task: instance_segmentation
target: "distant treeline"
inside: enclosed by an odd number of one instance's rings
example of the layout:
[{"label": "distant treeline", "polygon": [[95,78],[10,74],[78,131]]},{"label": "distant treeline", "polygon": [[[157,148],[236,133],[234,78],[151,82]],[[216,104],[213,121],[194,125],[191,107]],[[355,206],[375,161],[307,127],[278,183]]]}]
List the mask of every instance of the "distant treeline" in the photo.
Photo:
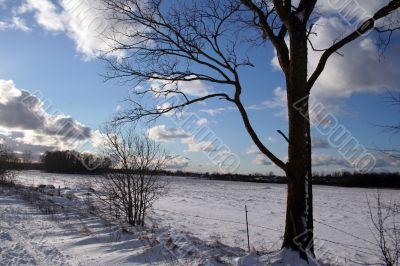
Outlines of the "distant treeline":
[{"label": "distant treeline", "polygon": [[38,163],[34,163],[27,158],[28,154],[28,152],[24,152],[21,159],[18,155],[7,146],[3,144],[0,144],[0,174],[3,173],[8,170],[42,170],[42,165]]},{"label": "distant treeline", "polygon": [[37,163],[31,162],[33,163],[25,163],[18,161],[16,162],[9,162],[3,165],[4,168],[11,170],[39,170],[43,171],[44,169],[43,164],[41,163],[35,162]]},{"label": "distant treeline", "polygon": [[385,188],[400,188],[400,173],[358,173],[342,172],[337,173],[329,174],[314,174],[313,179],[315,184],[336,186],[351,187],[363,187],[370,188],[368,187]]},{"label": "distant treeline", "polygon": [[[313,184],[320,185],[338,186],[347,187],[383,188],[400,188],[400,173],[362,173],[340,172],[329,174],[314,173],[313,178]],[[285,176],[261,175],[250,175],[228,174],[221,174],[215,173],[209,174],[207,173],[198,175],[199,177],[214,180],[237,181],[249,182],[268,183],[286,184],[287,180]]]},{"label": "distant treeline", "polygon": [[[313,178],[313,184],[320,185],[338,186],[347,187],[384,188],[400,188],[400,173],[361,173],[339,172],[329,174],[319,173],[314,173]],[[237,174],[205,173],[201,173],[182,171],[178,171],[172,172],[164,170],[163,175],[182,176],[193,177],[212,180],[231,181],[262,183],[267,183],[286,184],[288,179],[284,176],[277,176],[272,173],[267,175],[259,174],[251,174],[247,175],[241,174]]]},{"label": "distant treeline", "polygon": [[106,171],[110,168],[112,163],[110,159],[106,157],[96,156],[92,154],[88,153],[80,153],[76,151],[71,151],[68,150],[64,151],[48,151],[44,153],[41,157],[41,161],[42,165],[44,171],[50,172],[65,173],[74,173],[97,174]]},{"label": "distant treeline", "polygon": [[[120,172],[121,170],[113,168],[111,159],[106,157],[97,156],[92,154],[66,150],[67,151],[47,151],[41,157],[40,162],[31,162],[19,159],[9,150],[0,149],[0,168],[20,170],[39,170],[49,172],[72,174],[99,174],[107,172]],[[338,172],[329,174],[318,173],[314,173],[313,178],[313,183],[317,185],[323,185],[349,187],[366,187],[389,188],[400,188],[400,173],[362,173]],[[267,175],[259,174],[251,174],[247,175],[241,174],[202,173],[186,171],[172,171],[165,170],[155,173],[164,176],[182,176],[213,180],[267,183],[287,184],[287,179],[283,176],[275,176],[272,172]]]}]

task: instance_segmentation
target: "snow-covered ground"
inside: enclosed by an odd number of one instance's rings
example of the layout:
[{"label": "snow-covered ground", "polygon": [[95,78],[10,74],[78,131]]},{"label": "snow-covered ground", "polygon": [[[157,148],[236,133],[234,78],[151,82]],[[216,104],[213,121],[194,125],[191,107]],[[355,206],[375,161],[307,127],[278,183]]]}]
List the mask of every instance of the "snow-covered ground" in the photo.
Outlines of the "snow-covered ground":
[{"label": "snow-covered ground", "polygon": [[[177,235],[180,231],[185,235],[190,235],[210,246],[224,244],[233,248],[227,252],[235,251],[237,255],[241,255],[247,246],[244,206],[247,205],[249,218],[250,239],[251,245],[257,251],[277,250],[280,246],[284,223],[286,196],[286,185],[201,180],[182,177],[166,177],[169,181],[169,192],[156,203],[148,219],[167,232]],[[361,264],[379,264],[378,252],[372,232],[367,201],[367,197],[373,201],[376,193],[376,189],[345,188],[321,186],[315,186],[314,193],[316,244],[316,252],[329,261],[339,265],[360,263]],[[133,246],[125,246],[130,253],[123,252],[105,241],[98,243],[91,236],[90,240],[76,245],[76,237],[64,236],[63,227],[59,228],[45,225],[50,230],[45,230],[46,234],[36,233],[47,239],[44,243],[52,243],[61,249],[60,264],[80,262],[84,264],[90,263],[92,257],[95,263],[101,264],[114,263],[126,263],[128,254],[135,252]],[[63,193],[68,191],[82,197],[81,188],[96,187],[96,176],[88,176],[51,174],[34,171],[19,172],[18,181],[27,185],[50,184],[64,188]],[[41,221],[33,224],[25,223],[26,229],[1,223],[1,242],[8,241],[18,244],[18,234],[27,237],[23,232],[40,232],[40,226],[49,222],[38,213],[34,216]],[[16,201],[16,205],[23,209],[28,207],[16,199],[7,197],[1,199],[1,212],[12,216],[11,209],[7,209],[5,202]],[[384,199],[400,201],[400,194],[397,190],[380,190]],[[41,262],[43,250],[36,246],[38,254],[31,254],[32,258]],[[25,249],[14,248],[19,252],[28,254],[32,249],[28,246],[20,246]],[[48,250],[44,248],[44,252],[51,254],[59,254],[57,248]],[[116,261],[113,253],[110,249],[120,252],[119,257],[121,261]],[[141,256],[136,262],[140,264],[146,261]],[[3,255],[3,248],[0,244],[2,259],[8,260]],[[4,252],[13,247],[7,244]],[[49,265],[58,265],[53,260]],[[63,240],[59,240],[57,234],[61,235]],[[85,250],[83,257],[81,250]]]},{"label": "snow-covered ground", "polygon": [[[27,202],[21,199],[21,190],[17,193],[12,189],[0,188],[0,265],[43,265],[47,266],[64,265],[174,265],[182,266],[191,265],[199,265],[218,266],[223,265],[213,258],[225,259],[228,263],[233,260],[235,256],[242,254],[241,250],[220,245],[216,246],[210,246],[196,238],[160,228],[125,228],[122,224],[110,223],[102,218],[92,215],[84,208],[75,208],[78,204],[63,197],[40,195],[42,207],[49,199],[53,202],[46,206],[59,206],[53,212],[44,213]],[[39,194],[25,189],[28,193]]]},{"label": "snow-covered ground", "polygon": [[64,265],[69,264],[70,257],[66,256],[54,246],[52,236],[58,235],[53,226],[46,216],[42,214],[38,211],[29,206],[21,200],[14,197],[5,195],[0,192],[0,211],[1,215],[0,222],[0,265],[38,265],[42,264],[53,265]]}]

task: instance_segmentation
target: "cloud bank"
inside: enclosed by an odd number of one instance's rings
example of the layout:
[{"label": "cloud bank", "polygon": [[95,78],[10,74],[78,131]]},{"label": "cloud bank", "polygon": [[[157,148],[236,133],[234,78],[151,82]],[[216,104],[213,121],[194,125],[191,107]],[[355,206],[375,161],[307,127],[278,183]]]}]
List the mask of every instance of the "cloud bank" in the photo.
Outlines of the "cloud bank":
[{"label": "cloud bank", "polygon": [[[153,127],[148,130],[148,134],[151,139],[159,142],[170,143],[176,142],[178,139],[183,144],[187,146],[186,152],[211,152],[217,150],[213,142],[208,140],[199,140],[196,135],[179,128],[173,127],[168,127],[164,125],[158,125]],[[199,128],[204,126],[206,120],[202,119],[199,119],[196,124]]]},{"label": "cloud bank", "polygon": [[107,39],[104,37],[110,32],[111,28],[107,20],[108,15],[100,0],[60,0],[56,2],[49,0],[24,0],[17,10],[18,15],[33,14],[36,22],[45,30],[51,32],[62,32],[69,36],[75,43],[77,51],[83,54],[87,60],[94,58],[107,49]]},{"label": "cloud bank", "polygon": [[15,148],[21,146],[42,152],[48,149],[84,149],[99,145],[101,140],[99,131],[94,131],[90,128],[57,110],[53,110],[51,105],[46,105],[42,98],[27,91],[18,89],[12,80],[0,80],[0,130],[3,140]]}]

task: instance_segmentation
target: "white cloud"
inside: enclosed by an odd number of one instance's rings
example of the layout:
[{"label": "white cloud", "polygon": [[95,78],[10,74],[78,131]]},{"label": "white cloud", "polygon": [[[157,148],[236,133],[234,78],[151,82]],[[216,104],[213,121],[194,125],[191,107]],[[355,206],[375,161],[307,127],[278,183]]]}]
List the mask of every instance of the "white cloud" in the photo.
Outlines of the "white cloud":
[{"label": "white cloud", "polygon": [[160,125],[152,127],[148,130],[148,134],[150,138],[156,141],[163,142],[172,142],[176,140],[176,139],[187,138],[191,137],[191,134],[188,133],[183,130],[182,129],[169,127],[169,128],[165,125]]},{"label": "white cloud", "polygon": [[28,27],[23,19],[19,17],[15,16],[14,16],[12,20],[12,22],[15,28],[20,30],[24,32],[28,32],[31,31],[31,28]]},{"label": "white cloud", "polygon": [[[312,94],[318,102],[323,104],[324,108],[324,113],[331,113],[336,115],[344,114],[343,108],[343,100],[352,95],[358,93],[380,93],[384,92],[388,89],[398,89],[398,84],[400,84],[400,63],[399,59],[400,49],[400,45],[396,44],[391,46],[385,53],[383,58],[380,57],[379,48],[375,42],[372,35],[368,35],[355,41],[339,50],[341,55],[337,54],[332,55],[328,61],[325,69],[315,84],[312,90]],[[341,6],[348,2],[338,1],[322,1],[318,2],[318,9],[322,14],[314,24],[315,26],[314,30],[317,34],[311,34],[310,39],[316,49],[325,49],[329,47],[336,41],[355,29],[359,22],[365,18],[365,15],[369,16],[385,4],[381,1],[363,1],[355,0],[353,6]],[[277,114],[286,116],[286,100],[276,94],[273,102],[265,102],[259,105],[251,106],[255,109],[262,109],[266,103],[275,103],[275,107],[281,108],[281,111]],[[314,51],[309,44],[309,61],[308,65],[309,75],[313,72],[317,65],[322,54],[322,51]],[[280,69],[275,50],[275,55],[271,62],[274,69]],[[344,14],[352,16],[350,22],[349,17],[343,17]],[[332,6],[330,4],[336,4],[343,7]],[[360,13],[359,6],[365,11]],[[357,10],[357,12],[346,12],[350,10]],[[378,23],[382,23],[381,19]]]},{"label": "white cloud", "polygon": [[212,91],[212,87],[208,86],[209,85],[204,84],[204,82],[197,80],[193,81],[185,82],[179,82],[178,86],[180,91],[181,91],[186,94],[196,96],[200,96],[198,97],[204,96],[208,94]]},{"label": "white cloud", "polygon": [[251,146],[251,147],[247,149],[246,154],[255,156],[255,159],[252,160],[252,164],[257,165],[272,165],[272,162],[267,158],[265,154],[264,154],[254,145]]},{"label": "white cloud", "polygon": [[[77,0],[59,0],[57,5],[53,2],[49,0],[25,0],[18,10],[18,14],[34,13],[36,22],[45,30],[53,32],[64,32],[75,42],[77,51],[83,54],[87,60],[92,59],[108,49],[107,37],[110,33],[111,27],[106,9],[103,6],[101,0],[89,0],[85,1]],[[123,53],[110,53],[120,57]]]},{"label": "white cloud", "polygon": [[4,105],[8,103],[9,102],[14,100],[22,95],[22,92],[18,89],[15,86],[14,82],[10,80],[0,80],[0,89],[1,87],[0,94],[0,104]]},{"label": "white cloud", "polygon": [[172,104],[167,102],[165,102],[161,104],[157,104],[155,107],[155,109],[165,117],[174,117],[179,119],[183,119],[186,117],[190,116],[191,114],[187,109],[183,109],[179,108],[175,109],[171,109],[167,112],[168,109],[172,107]]},{"label": "white cloud", "polygon": [[68,36],[75,41],[78,51],[86,56],[86,59],[91,59],[97,56],[106,50],[108,50],[107,37],[110,33],[111,27],[110,23],[107,19],[109,15],[107,14],[106,10],[102,5],[101,1],[97,0],[90,0],[86,1],[76,0],[61,0],[60,3],[63,9],[63,13],[64,23]]},{"label": "white cloud", "polygon": [[172,156],[171,155],[167,156],[166,161],[167,161],[165,166],[167,169],[174,170],[180,170],[185,168],[188,167],[188,166],[191,161],[189,158],[182,156],[176,155],[178,156]]},{"label": "white cloud", "polygon": [[29,12],[34,12],[37,23],[45,29],[51,31],[63,31],[64,27],[63,14],[57,11],[57,7],[49,0],[26,0],[19,8],[19,13],[22,14]]},{"label": "white cloud", "polygon": [[92,130],[90,141],[90,145],[94,148],[98,150],[100,150],[104,147],[104,143],[106,143],[106,139],[104,135],[98,130]]},{"label": "white cloud", "polygon": [[172,92],[177,91],[181,92],[187,95],[195,96],[200,97],[204,96],[212,92],[212,87],[199,80],[189,81],[170,82],[170,81],[155,80],[153,79],[150,83],[151,88],[155,91],[160,92],[160,93],[168,91]]},{"label": "white cloud", "polygon": [[282,89],[281,87],[277,87],[274,91],[274,96],[272,100],[267,100],[259,104],[249,106],[248,109],[253,110],[274,109],[278,109],[278,112],[274,115],[281,117],[287,118],[287,101],[286,90]]},{"label": "white cloud", "polygon": [[273,100],[267,100],[264,104],[270,108],[274,108],[278,107],[279,108],[283,107],[286,108],[287,106],[287,101],[286,90],[282,89],[281,87],[277,87],[274,91],[274,96]]},{"label": "white cloud", "polygon": [[[325,69],[317,81],[312,90],[312,94],[322,101],[327,102],[331,101],[332,97],[341,98],[345,98],[350,96],[355,93],[371,92],[376,93],[384,92],[388,88],[397,88],[400,83],[400,63],[399,59],[400,45],[395,45],[386,51],[384,60],[379,56],[379,49],[372,36],[368,36],[360,38],[339,50],[342,55],[336,54],[332,55],[328,61]],[[321,17],[316,21],[314,31],[318,34],[314,35],[310,35],[310,40],[316,49],[325,49],[331,46],[336,40],[341,38],[347,33],[353,29],[337,15],[330,17]],[[322,51],[314,51],[309,44],[309,63],[308,65],[309,75],[313,72],[317,65],[322,54]],[[279,68],[276,53],[271,63],[275,68]],[[375,7],[369,6],[368,10],[375,10]],[[380,2],[379,6],[383,6]]]},{"label": "white cloud", "polygon": [[340,166],[346,168],[350,168],[351,166],[346,160],[340,157],[336,156],[321,154],[314,154],[312,157],[312,163],[314,167],[325,166]]},{"label": "white cloud", "polygon": [[253,155],[262,155],[261,151],[254,145],[251,146],[251,147],[247,149],[246,154]]},{"label": "white cloud", "polygon": [[123,107],[121,105],[117,105],[114,109],[115,112],[119,112],[123,110]]},{"label": "white cloud", "polygon": [[313,137],[311,143],[312,141],[312,148],[317,149],[322,149],[329,148],[330,146],[327,140],[325,139],[320,138],[316,137]]},{"label": "white cloud", "polygon": [[[272,109],[276,109],[277,111],[274,115],[274,116],[279,117],[286,119],[288,119],[287,93],[286,90],[281,87],[276,87],[274,90],[274,95],[272,99],[268,100],[266,100],[260,103],[247,106],[246,105],[246,109],[251,110],[259,110]],[[328,110],[330,111],[333,109],[330,104]],[[337,105],[334,104],[333,103],[332,107]],[[328,103],[327,105],[324,107],[328,107]],[[339,107],[335,109],[340,109]]]},{"label": "white cloud", "polygon": [[193,137],[188,137],[190,138],[185,138],[180,141],[184,144],[187,144],[187,150],[184,151],[186,152],[211,152],[216,150],[216,149],[213,142],[209,141],[198,141]]},{"label": "white cloud", "polygon": [[[328,61],[325,69],[315,84],[312,90],[312,94],[318,102],[324,104],[324,111],[334,114],[343,114],[343,100],[352,95],[358,93],[380,93],[384,92],[388,89],[398,89],[398,84],[400,84],[400,62],[399,58],[400,50],[400,45],[396,44],[391,47],[385,54],[385,58],[380,58],[379,49],[372,36],[367,36],[359,39],[339,50],[342,55],[334,54]],[[317,35],[309,35],[315,49],[324,49],[331,46],[337,39],[343,37],[343,34],[349,31],[349,26],[338,17],[320,17],[315,24]],[[251,107],[261,109],[268,104],[276,108],[282,108],[278,115],[286,116],[286,101],[283,89],[275,89],[275,99]],[[310,75],[317,65],[321,56],[322,52],[314,51],[309,45],[309,62],[308,67]],[[275,68],[279,68],[276,55],[271,63]],[[371,6],[370,10],[375,10]]]},{"label": "white cloud", "polygon": [[8,29],[9,25],[7,22],[1,21],[0,22],[0,31],[2,31]]},{"label": "white cloud", "polygon": [[10,131],[6,129],[0,129],[0,143],[6,145],[16,152],[21,152],[25,150],[30,150],[34,154],[36,158],[34,159],[39,159],[39,155],[48,150],[53,150],[59,147],[56,146],[47,146],[44,144],[40,144],[36,143],[32,145],[27,143],[20,142],[22,137],[24,137],[25,133],[26,132],[18,131]]},{"label": "white cloud", "polygon": [[203,109],[199,111],[202,112],[203,112],[208,114],[212,116],[215,116],[221,114],[227,110],[226,108],[220,107],[221,108],[209,109]]},{"label": "white cloud", "polygon": [[202,151],[210,152],[216,150],[214,143],[212,141],[202,140],[197,140],[194,135],[179,128],[169,127],[165,125],[158,125],[150,128],[148,132],[149,138],[159,142],[169,143],[173,142],[178,139],[180,139],[181,143],[187,145],[185,152],[204,152]]},{"label": "white cloud", "polygon": [[[381,92],[389,88],[396,88],[400,82],[400,65],[399,56],[400,46],[398,45],[387,51],[386,58],[382,61],[380,57],[377,45],[369,36],[355,41],[339,51],[343,56],[335,54],[330,58],[326,66],[325,70],[321,75],[314,87],[313,91],[313,95],[329,97],[331,96],[342,97],[348,97],[355,93],[364,92]],[[320,25],[320,30],[316,29],[319,33],[318,36],[310,36],[311,40],[317,49],[321,49],[326,48],[333,44],[334,40],[342,35],[347,29],[346,25],[341,22],[338,18],[333,17],[331,18],[320,18],[315,25]],[[310,51],[309,69],[314,71],[322,52]]]},{"label": "white cloud", "polygon": [[391,156],[391,154],[390,153],[384,154],[386,153],[381,153],[377,154],[374,154],[374,155],[376,159],[376,163],[375,167],[376,169],[380,169],[388,167],[400,167],[400,161],[398,158],[398,157]]},{"label": "white cloud", "polygon": [[208,119],[204,118],[201,118],[195,123],[199,126],[207,125],[209,123]]},{"label": "white cloud", "polygon": [[360,22],[366,19],[371,17],[377,10],[381,8],[389,2],[388,0],[373,1],[357,0],[352,1],[318,1],[316,8],[317,11],[322,13],[326,16],[327,15],[335,16],[339,18],[350,26],[354,27],[358,26]]},{"label": "white cloud", "polygon": [[[273,163],[268,159],[266,155],[261,152],[255,145],[251,145],[246,151],[246,154],[251,155],[256,157],[251,161],[252,164],[257,165],[265,165],[263,166],[273,165]],[[269,138],[270,139],[276,140],[277,139]]]},{"label": "white cloud", "polygon": [[0,31],[7,30],[19,30],[25,32],[30,32],[32,29],[26,25],[26,23],[22,18],[15,16],[9,21],[0,21]]},{"label": "white cloud", "polygon": [[[1,132],[3,136],[8,135],[7,141],[16,145],[24,145],[46,147],[50,147],[60,149],[78,149],[89,146],[93,147],[98,144],[100,138],[98,132],[92,130],[88,127],[70,117],[57,112],[53,114],[47,112],[44,102],[38,97],[27,91],[21,90],[16,87],[13,81],[9,80],[0,80],[0,124],[2,128]],[[8,134],[4,134],[4,132],[12,132]]]},{"label": "white cloud", "polygon": [[[168,109],[173,106],[170,103],[166,102],[165,102],[160,105],[156,105],[156,107],[157,111],[162,112]],[[174,111],[171,110],[171,111],[164,114],[162,115],[171,116],[174,114]]]},{"label": "white cloud", "polygon": [[252,164],[257,165],[262,165],[266,166],[268,165],[272,165],[272,163],[266,156],[262,154],[263,155],[257,155],[255,159],[253,161],[252,159]]}]

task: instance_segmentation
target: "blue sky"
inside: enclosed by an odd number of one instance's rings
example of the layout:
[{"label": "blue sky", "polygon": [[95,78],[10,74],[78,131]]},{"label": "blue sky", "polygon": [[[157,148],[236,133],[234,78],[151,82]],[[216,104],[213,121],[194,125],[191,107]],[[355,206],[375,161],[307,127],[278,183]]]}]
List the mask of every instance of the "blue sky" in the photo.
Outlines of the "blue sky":
[{"label": "blue sky", "polygon": [[[70,7],[74,0],[51,1],[47,0],[34,0],[12,1],[2,0],[0,4],[0,76],[1,84],[0,111],[8,110],[17,105],[13,101],[22,97],[17,92],[25,91],[37,98],[42,109],[38,111],[43,120],[40,126],[26,126],[21,109],[0,117],[0,133],[6,143],[17,150],[32,149],[38,154],[48,149],[69,148],[69,144],[61,134],[55,136],[49,128],[63,121],[73,121],[71,128],[84,132],[84,136],[99,146],[100,136],[98,130],[116,111],[124,106],[123,100],[128,94],[130,84],[121,85],[114,81],[105,82],[101,75],[105,73],[105,63],[96,58],[97,49],[101,49],[102,45],[95,37],[85,32],[85,21],[79,21]],[[342,51],[345,56],[336,56],[329,64],[325,74],[316,85],[314,94],[362,146],[369,149],[382,148],[387,149],[400,148],[400,137],[388,134],[374,124],[397,124],[399,110],[383,102],[387,89],[399,93],[400,45],[399,38],[395,35],[386,53],[386,59],[380,61],[373,35],[368,35]],[[274,51],[270,45],[251,49],[248,53],[256,66],[241,72],[245,89],[243,101],[249,109],[250,118],[261,139],[283,160],[286,155],[286,143],[275,130],[287,131],[287,120],[282,108],[285,90],[283,76],[274,63]],[[192,105],[187,112],[196,114],[202,120],[201,124],[210,128],[240,159],[240,166],[236,171],[242,173],[254,173],[281,172],[255,150],[251,140],[245,131],[238,112],[230,109],[227,102],[215,100],[203,104]],[[203,146],[190,140],[190,133],[173,135],[182,132],[169,117],[163,117],[143,131],[151,130],[152,137],[178,158],[173,169],[204,171],[220,171],[206,155]],[[315,171],[353,170],[337,150],[329,145],[327,137],[319,134],[317,128],[313,128],[314,142],[318,144],[314,149]],[[341,19],[327,11],[325,16],[318,19],[326,24],[315,43],[323,46],[337,36],[337,31],[347,26]],[[400,163],[379,153],[373,153],[378,158],[377,171],[399,171]],[[211,90],[217,90],[216,85],[203,83],[198,85]],[[310,68],[319,54],[315,52],[310,52]],[[373,11],[376,7],[374,3],[364,7]]]}]

